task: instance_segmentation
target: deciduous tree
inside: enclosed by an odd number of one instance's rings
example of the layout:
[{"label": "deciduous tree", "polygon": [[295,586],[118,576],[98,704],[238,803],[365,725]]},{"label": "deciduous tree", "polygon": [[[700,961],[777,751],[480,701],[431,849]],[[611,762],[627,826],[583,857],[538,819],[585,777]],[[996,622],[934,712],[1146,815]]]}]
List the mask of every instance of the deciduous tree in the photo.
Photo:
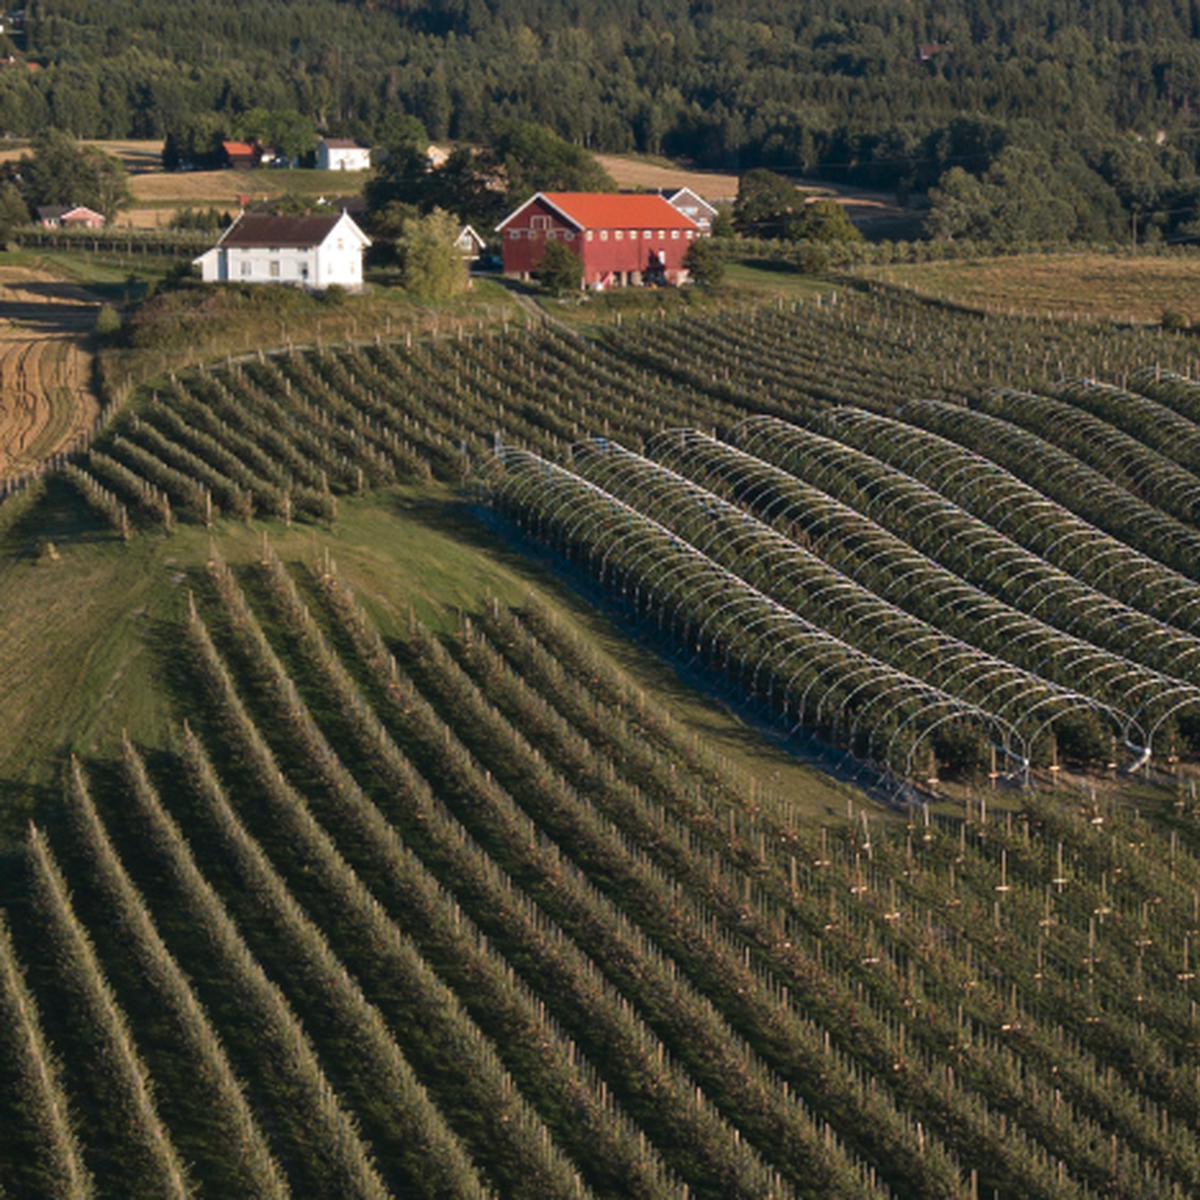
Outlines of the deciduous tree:
[{"label": "deciduous tree", "polygon": [[559,296],[580,290],[583,274],[583,266],[578,256],[562,243],[555,241],[547,242],[539,262],[532,275],[541,286],[553,295]]},{"label": "deciduous tree", "polygon": [[431,213],[406,220],[397,243],[403,285],[405,289],[425,299],[444,300],[465,290],[470,285],[466,265],[456,245],[459,223],[455,217],[441,209],[434,209]]}]

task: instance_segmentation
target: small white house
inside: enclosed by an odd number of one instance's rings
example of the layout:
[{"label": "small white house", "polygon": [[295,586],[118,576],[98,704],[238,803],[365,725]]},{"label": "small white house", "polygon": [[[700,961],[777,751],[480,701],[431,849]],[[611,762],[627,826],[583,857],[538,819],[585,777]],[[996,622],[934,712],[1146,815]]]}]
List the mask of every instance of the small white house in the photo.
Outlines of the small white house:
[{"label": "small white house", "polygon": [[318,141],[317,154],[317,169],[323,170],[364,171],[370,169],[370,149],[351,139],[323,138]]},{"label": "small white house", "polygon": [[663,190],[662,194],[674,208],[692,219],[707,233],[711,232],[712,224],[718,213],[717,208],[687,187]]},{"label": "small white house", "polygon": [[481,236],[475,231],[471,225],[466,224],[461,229],[455,243],[456,247],[464,259],[471,261],[477,260],[484,251],[486,244]]},{"label": "small white house", "polygon": [[284,284],[320,290],[335,284],[350,289],[360,289],[363,281],[362,255],[371,241],[345,212],[338,215],[276,215],[255,213],[243,214],[205,254],[194,260],[205,282]]}]

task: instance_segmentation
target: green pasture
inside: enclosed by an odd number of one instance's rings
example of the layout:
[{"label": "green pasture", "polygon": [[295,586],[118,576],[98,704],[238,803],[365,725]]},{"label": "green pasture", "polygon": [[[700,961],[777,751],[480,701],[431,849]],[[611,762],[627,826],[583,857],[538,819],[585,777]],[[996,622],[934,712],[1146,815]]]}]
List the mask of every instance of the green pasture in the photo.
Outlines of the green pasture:
[{"label": "green pasture", "polygon": [[314,564],[327,551],[386,635],[395,635],[414,615],[436,630],[453,630],[460,612],[471,612],[491,598],[518,605],[533,592],[563,621],[617,661],[652,701],[668,708],[683,727],[723,756],[757,798],[778,800],[813,816],[841,816],[854,793],[768,742],[719,705],[685,685],[669,667],[639,648],[562,583],[513,550],[480,522],[454,492],[443,488],[395,488],[359,499],[340,498],[337,523],[331,527],[256,521],[253,526],[218,520],[211,531],[184,524],[169,536],[144,530],[123,544],[65,483],[53,479],[0,505],[0,689],[5,717],[0,723],[0,840],[11,845],[40,803],[54,802],[64,760],[72,752],[91,758],[114,755],[124,730],[146,748],[169,746],[187,707],[173,689],[173,655],[190,588],[213,544],[233,565],[255,559],[267,535],[287,563]]}]

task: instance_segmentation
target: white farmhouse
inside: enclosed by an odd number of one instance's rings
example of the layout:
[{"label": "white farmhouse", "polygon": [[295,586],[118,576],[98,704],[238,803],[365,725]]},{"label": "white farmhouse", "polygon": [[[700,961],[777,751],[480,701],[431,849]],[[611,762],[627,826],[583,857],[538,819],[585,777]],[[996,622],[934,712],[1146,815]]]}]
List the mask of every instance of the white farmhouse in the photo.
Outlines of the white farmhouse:
[{"label": "white farmhouse", "polygon": [[318,141],[317,154],[317,169],[323,170],[364,171],[370,169],[370,149],[351,139],[323,138]]},{"label": "white farmhouse", "polygon": [[360,289],[363,282],[362,254],[371,241],[345,212],[338,215],[275,215],[256,213],[243,214],[221,237],[216,245],[194,261],[205,282],[288,284],[313,289],[324,289],[334,284],[351,289]]}]

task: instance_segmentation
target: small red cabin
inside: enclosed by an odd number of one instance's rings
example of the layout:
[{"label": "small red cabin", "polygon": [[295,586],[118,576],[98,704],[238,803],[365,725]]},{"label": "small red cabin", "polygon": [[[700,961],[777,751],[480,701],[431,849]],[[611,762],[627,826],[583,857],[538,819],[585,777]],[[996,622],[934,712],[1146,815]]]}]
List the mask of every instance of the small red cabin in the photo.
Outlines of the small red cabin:
[{"label": "small red cabin", "polygon": [[525,279],[537,268],[548,241],[559,240],[583,261],[583,286],[595,288],[646,283],[680,284],[687,280],[683,259],[689,247],[703,233],[699,225],[658,194],[538,193],[496,226],[502,238],[504,274]]}]

